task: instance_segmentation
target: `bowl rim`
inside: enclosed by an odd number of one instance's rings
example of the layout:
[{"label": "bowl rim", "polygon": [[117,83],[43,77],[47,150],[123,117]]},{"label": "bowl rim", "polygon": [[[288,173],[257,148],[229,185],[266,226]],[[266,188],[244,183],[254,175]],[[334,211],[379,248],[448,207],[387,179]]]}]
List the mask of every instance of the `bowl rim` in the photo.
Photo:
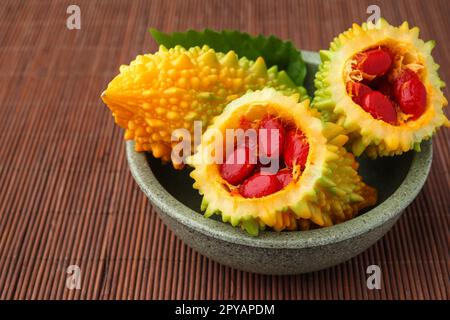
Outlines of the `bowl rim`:
[{"label": "bowl rim", "polygon": [[[126,148],[127,158],[132,175],[141,189],[153,204],[163,213],[183,224],[184,226],[211,237],[234,244],[261,248],[284,249],[302,249],[333,244],[357,237],[379,227],[388,221],[397,217],[414,199],[420,191],[424,184],[430,171],[432,160],[432,141],[425,141],[421,146],[422,152],[414,152],[410,167],[406,176],[398,188],[384,201],[364,214],[339,224],[324,228],[304,231],[289,231],[285,232],[263,231],[256,237],[252,237],[239,228],[233,227],[228,223],[204,217],[201,213],[193,210],[176,199],[161,185],[153,173],[148,163],[145,153],[135,152],[135,141],[126,141]],[[395,210],[391,210],[390,203],[395,198],[406,199],[396,205]]]},{"label": "bowl rim", "polygon": [[[231,244],[259,248],[286,249],[302,249],[338,243],[354,238],[378,228],[390,220],[398,217],[402,212],[415,198],[422,188],[428,176],[432,161],[432,143],[430,139],[421,143],[422,152],[414,152],[410,168],[402,183],[385,201],[363,214],[352,219],[339,224],[324,228],[305,231],[288,231],[284,232],[266,231],[261,231],[258,237],[249,236],[246,232],[227,223],[204,217],[201,213],[191,209],[172,196],[159,182],[154,175],[147,161],[146,154],[135,152],[135,141],[126,141],[126,148],[127,159],[132,175],[141,189],[153,204],[163,213],[187,227],[208,236]],[[320,55],[316,52],[302,50],[302,57],[308,67],[314,67],[320,64]],[[404,199],[395,206],[395,210],[391,210],[390,203],[397,198]]]}]

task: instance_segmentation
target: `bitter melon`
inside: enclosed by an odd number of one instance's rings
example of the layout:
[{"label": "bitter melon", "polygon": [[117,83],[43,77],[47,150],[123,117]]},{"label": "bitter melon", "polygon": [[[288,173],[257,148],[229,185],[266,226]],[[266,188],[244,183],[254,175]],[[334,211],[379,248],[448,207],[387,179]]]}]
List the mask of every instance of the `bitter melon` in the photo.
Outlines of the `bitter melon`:
[{"label": "bitter melon", "polygon": [[329,50],[320,51],[322,61],[315,79],[316,92],[312,105],[320,111],[326,121],[331,121],[343,127],[350,138],[349,145],[353,153],[358,156],[364,152],[371,157],[397,155],[412,149],[420,150],[420,142],[430,138],[439,126],[450,124],[443,111],[443,107],[449,104],[440,89],[445,85],[438,75],[438,66],[430,53],[435,45],[433,41],[425,42],[419,38],[419,29],[415,27],[410,29],[407,22],[398,27],[391,26],[383,18],[375,24],[371,23],[355,24],[347,31],[342,33],[334,39]]},{"label": "bitter melon", "polygon": [[[330,226],[354,217],[360,209],[376,204],[376,191],[365,184],[357,173],[358,165],[353,155],[342,146],[349,140],[341,126],[320,120],[318,112],[309,107],[309,100],[299,103],[296,98],[284,95],[270,88],[249,93],[231,102],[204,133],[195,154],[188,158],[188,163],[194,168],[190,175],[195,181],[193,185],[203,197],[201,208],[207,218],[217,213],[224,221],[243,228],[251,235],[257,235],[260,230],[269,227],[277,231]],[[257,140],[258,147],[251,148],[252,141],[247,139],[243,145],[236,145],[235,135],[231,140],[224,138],[230,129],[252,129],[261,130],[261,127],[277,130],[277,134],[261,146],[261,135]],[[279,172],[264,171],[259,162],[249,161],[253,152],[265,151],[270,143],[270,152],[264,152],[281,163]],[[227,164],[229,159],[240,149],[244,149],[244,162]],[[217,163],[217,155],[220,150],[233,150],[224,157],[224,163]],[[284,150],[275,155],[277,148]]]}]

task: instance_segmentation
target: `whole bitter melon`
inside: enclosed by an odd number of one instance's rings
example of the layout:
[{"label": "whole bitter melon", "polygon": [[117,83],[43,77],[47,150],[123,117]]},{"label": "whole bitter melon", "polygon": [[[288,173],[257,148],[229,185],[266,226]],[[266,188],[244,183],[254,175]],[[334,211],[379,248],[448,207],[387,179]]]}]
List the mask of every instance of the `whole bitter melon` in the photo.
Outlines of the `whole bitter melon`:
[{"label": "whole bitter melon", "polygon": [[[155,54],[140,55],[127,66],[120,66],[120,74],[111,81],[102,95],[102,99],[111,110],[117,124],[126,130],[124,139],[135,139],[136,151],[149,151],[156,157],[167,161],[171,159],[172,142],[171,135],[177,129],[184,128],[193,132],[194,120],[202,121],[204,126],[209,125],[213,117],[221,113],[225,105],[250,90],[272,87],[289,94],[298,93],[301,98],[307,98],[305,89],[294,84],[285,71],[278,71],[276,66],[268,69],[262,57],[253,62],[243,57],[239,59],[235,52],[219,53],[206,46],[186,49],[180,46],[169,49],[161,46]],[[176,167],[181,166],[177,162]]]}]

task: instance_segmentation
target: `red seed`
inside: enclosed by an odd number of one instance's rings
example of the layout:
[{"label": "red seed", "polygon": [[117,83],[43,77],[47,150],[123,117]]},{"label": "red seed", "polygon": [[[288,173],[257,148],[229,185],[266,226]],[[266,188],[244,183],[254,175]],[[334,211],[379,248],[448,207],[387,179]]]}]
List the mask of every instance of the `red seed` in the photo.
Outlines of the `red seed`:
[{"label": "red seed", "polygon": [[286,166],[292,168],[294,164],[300,165],[302,169],[305,167],[306,162],[309,150],[309,145],[305,136],[300,130],[296,129],[291,129],[293,130],[288,131],[286,135],[283,156],[284,154],[284,159]]},{"label": "red seed", "polygon": [[362,103],[362,100],[365,95],[373,91],[372,90],[371,88],[363,84],[358,82],[348,81],[346,86],[347,91],[351,96],[353,101],[359,105],[363,104]]},{"label": "red seed", "polygon": [[277,178],[282,188],[283,188],[289,184],[292,180],[293,179],[292,175],[292,171],[289,169],[281,169],[276,175]]},{"label": "red seed", "polygon": [[239,146],[229,155],[224,163],[220,165],[220,173],[223,179],[229,183],[233,185],[237,185],[243,182],[246,178],[250,176],[256,166],[256,157],[250,157],[250,148],[243,146]]},{"label": "red seed", "polygon": [[366,74],[373,76],[380,76],[384,74],[388,71],[392,64],[392,60],[391,56],[389,52],[383,49],[379,48],[380,49],[374,49],[361,53],[356,56],[357,64],[356,68]]},{"label": "red seed", "polygon": [[[283,125],[279,119],[268,116],[261,120],[259,129],[258,139],[260,155],[263,156],[270,157],[268,158],[274,157],[278,158],[280,155],[280,150],[283,150],[285,131]],[[260,129],[265,129],[264,131]]]},{"label": "red seed", "polygon": [[392,124],[396,124],[397,117],[395,109],[393,105],[389,99],[378,91],[374,91],[364,96],[363,100],[361,105],[364,110],[372,115],[375,119],[379,119]]},{"label": "red seed", "polygon": [[398,102],[401,109],[404,113],[412,115],[411,119],[415,120],[421,116],[425,112],[427,93],[425,87],[421,81],[417,80],[411,80],[403,84],[401,92],[398,98]]},{"label": "red seed", "polygon": [[244,183],[240,186],[239,191],[242,196],[246,198],[257,198],[269,195],[274,193],[282,189],[282,187],[277,178],[276,175],[272,175],[257,173],[252,176],[246,180],[245,179]]},{"label": "red seed", "polygon": [[412,115],[411,119],[415,120],[421,116],[425,110],[426,104],[427,95],[426,88],[415,73],[407,69],[397,78],[394,84],[395,96],[400,108],[404,113]]},{"label": "red seed", "polygon": [[403,84],[413,79],[415,79],[420,80],[417,74],[413,71],[409,69],[404,69],[400,74],[395,80],[393,84],[393,93],[396,98],[400,95]]}]

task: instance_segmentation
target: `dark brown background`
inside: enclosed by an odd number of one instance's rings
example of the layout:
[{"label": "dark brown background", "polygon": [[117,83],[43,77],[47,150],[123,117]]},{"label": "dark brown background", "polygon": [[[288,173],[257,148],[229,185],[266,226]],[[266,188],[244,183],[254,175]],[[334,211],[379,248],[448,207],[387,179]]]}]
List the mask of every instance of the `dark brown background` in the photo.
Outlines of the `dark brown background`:
[{"label": "dark brown background", "polygon": [[[440,75],[449,85],[450,19],[450,1],[189,1],[11,1],[0,2],[0,298],[107,299],[115,298],[172,299],[178,298],[269,299],[431,299],[447,299],[449,292],[449,129],[441,130],[435,138],[433,167],[425,187],[391,232],[369,250],[344,264],[324,271],[298,276],[263,276],[236,271],[213,262],[188,248],[163,225],[133,180],[127,167],[121,130],[115,126],[108,110],[98,97],[120,65],[129,62],[139,53],[154,51],[157,47],[146,30],[152,26],[165,31],[184,30],[188,28],[233,28],[252,33],[274,34],[293,41],[300,48],[310,50],[325,48],[336,34],[367,18],[366,9],[368,4],[376,3],[381,7],[382,15],[394,24],[407,20],[420,27],[422,38],[437,40],[434,57],[441,66]],[[382,269],[382,290],[372,292],[366,288],[366,267],[377,263]],[[66,30],[66,7],[74,2],[81,7],[82,30]],[[65,288],[67,265],[78,264],[82,272],[82,289],[70,291]],[[450,97],[448,87],[444,93]]]}]

